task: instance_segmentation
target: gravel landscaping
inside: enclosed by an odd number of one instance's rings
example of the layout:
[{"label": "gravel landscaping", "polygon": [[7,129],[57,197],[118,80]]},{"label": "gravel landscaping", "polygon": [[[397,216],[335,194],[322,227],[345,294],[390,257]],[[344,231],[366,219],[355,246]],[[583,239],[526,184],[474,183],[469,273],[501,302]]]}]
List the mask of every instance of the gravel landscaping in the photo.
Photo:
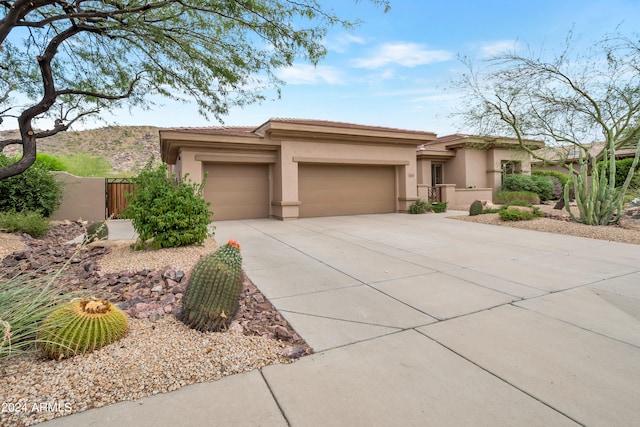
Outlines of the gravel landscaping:
[{"label": "gravel landscaping", "polygon": [[80,250],[75,245],[64,243],[82,232],[82,225],[72,222],[59,224],[43,239],[0,233],[0,272],[5,272],[17,265],[32,271],[44,266],[55,269],[71,258],[67,273],[55,283],[63,291],[84,290],[113,302],[129,314],[130,332],[125,338],[90,354],[57,361],[47,360],[37,353],[18,356],[0,361],[0,426],[30,425],[57,417],[126,400],[134,400],[151,395],[175,390],[188,384],[216,380],[225,376],[261,368],[274,363],[289,363],[312,351],[247,277],[243,276],[243,290],[239,309],[228,331],[223,333],[201,333],[187,327],[174,317],[182,310],[180,302],[191,269],[200,256],[216,249],[216,242],[209,238],[204,245],[153,251],[131,251],[128,242],[98,242]]},{"label": "gravel landscaping", "polygon": [[[567,235],[632,244],[640,244],[640,219],[630,215],[625,215],[625,228],[618,225],[612,226],[590,226],[570,221],[566,210],[555,210],[549,205],[540,205],[541,210],[552,218],[539,218],[528,221],[505,221],[501,220],[498,214],[483,214],[475,216],[463,215],[449,217],[453,219],[486,224],[516,228]],[[635,211],[630,210],[625,213],[632,213]]]}]

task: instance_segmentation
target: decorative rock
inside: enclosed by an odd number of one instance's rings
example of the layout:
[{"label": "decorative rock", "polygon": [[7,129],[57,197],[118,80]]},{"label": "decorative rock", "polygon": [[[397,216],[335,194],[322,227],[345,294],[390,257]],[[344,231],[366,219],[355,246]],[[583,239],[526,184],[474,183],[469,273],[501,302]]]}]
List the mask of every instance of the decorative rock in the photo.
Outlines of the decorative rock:
[{"label": "decorative rock", "polygon": [[151,292],[160,292],[164,290],[163,286],[161,284],[157,284],[159,285],[156,285],[151,288]]}]

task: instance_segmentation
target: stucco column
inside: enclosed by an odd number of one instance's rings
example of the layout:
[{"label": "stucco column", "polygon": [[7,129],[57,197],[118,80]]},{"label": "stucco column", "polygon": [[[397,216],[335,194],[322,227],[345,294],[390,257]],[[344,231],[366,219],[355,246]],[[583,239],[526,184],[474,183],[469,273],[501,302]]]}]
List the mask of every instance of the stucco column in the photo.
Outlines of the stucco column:
[{"label": "stucco column", "polygon": [[274,190],[274,195],[278,195],[281,197],[276,197],[272,202],[273,215],[277,218],[284,220],[297,219],[299,216],[299,207],[300,203],[298,189],[298,163],[293,161],[293,154],[288,145],[283,143],[280,150],[280,155],[275,167],[276,177],[274,184],[278,188]]},{"label": "stucco column", "polygon": [[449,207],[456,206],[456,184],[437,184],[436,187],[440,189],[440,194],[441,202],[447,202]]}]

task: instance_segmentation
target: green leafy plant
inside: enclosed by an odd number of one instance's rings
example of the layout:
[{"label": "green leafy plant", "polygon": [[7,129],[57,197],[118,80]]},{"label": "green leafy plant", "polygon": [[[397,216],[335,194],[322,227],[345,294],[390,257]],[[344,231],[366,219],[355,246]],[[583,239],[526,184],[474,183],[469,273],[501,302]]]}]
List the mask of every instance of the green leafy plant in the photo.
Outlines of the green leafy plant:
[{"label": "green leafy plant", "polygon": [[447,203],[449,202],[434,202],[431,204],[431,208],[434,213],[439,213],[446,212],[447,208]]},{"label": "green leafy plant", "polygon": [[38,340],[41,348],[47,357],[51,359],[60,359],[93,351],[118,340],[125,336],[128,331],[128,321],[126,316],[122,311],[105,300],[94,298],[84,298],[65,305],[56,309],[46,317],[38,331]]},{"label": "green leafy plant", "polygon": [[178,183],[175,175],[169,176],[165,165],[161,165],[154,169],[149,166],[134,179],[136,190],[135,198],[132,194],[125,195],[129,203],[124,212],[125,216],[132,219],[132,225],[140,237],[135,249],[142,249],[146,247],[147,241],[151,240],[151,248],[163,248],[185,246],[193,244],[202,244],[209,234],[208,227],[212,213],[208,209],[209,203],[204,201],[202,194],[204,184],[189,183],[186,176]]},{"label": "green leafy plant", "polygon": [[[59,288],[53,285],[66,266],[56,270],[39,275],[33,272],[23,272],[18,265],[13,269],[0,273],[0,334],[0,359],[10,357],[37,350],[37,335],[42,321],[57,308],[80,294],[74,293],[61,294]],[[45,266],[39,274],[51,267]]]},{"label": "green leafy plant", "polygon": [[431,211],[431,204],[427,201],[420,199],[411,204],[408,209],[409,213],[412,214],[423,214],[427,212]]},{"label": "green leafy plant", "polygon": [[494,202],[499,204],[512,203],[515,201],[523,201],[532,204],[539,204],[540,200],[539,196],[535,193],[530,192],[526,191],[499,191],[494,198]]},{"label": "green leafy plant", "polygon": [[[0,211],[4,212],[11,211],[19,212],[24,211],[36,212],[47,218],[59,208],[63,195],[62,186],[48,170],[36,164],[20,175],[10,177],[6,179],[0,180]],[[0,167],[10,165],[16,161],[0,154]]]},{"label": "green leafy plant", "polygon": [[[634,162],[634,158],[627,158],[625,159],[615,160],[615,186],[618,188],[623,185],[631,168],[632,168]],[[630,188],[640,188],[640,167],[636,165],[634,175],[629,185]],[[609,178],[607,173],[608,165],[604,161],[600,161],[597,165],[600,174],[603,174],[607,179],[607,183]]]},{"label": "green leafy plant", "polygon": [[40,214],[36,212],[23,211],[21,212],[10,211],[8,212],[0,212],[0,229],[12,233],[26,233],[36,238],[42,237],[46,234],[50,227],[49,219],[45,218]]},{"label": "green leafy plant", "polygon": [[498,213],[500,217],[503,221],[515,221],[530,220],[536,218],[536,215],[532,212],[519,209],[515,208],[508,208],[504,209],[501,209]]},{"label": "green leafy plant", "polygon": [[539,176],[554,177],[560,181],[563,186],[569,181],[569,175],[558,171],[552,170],[541,169],[537,169],[531,171],[532,176]]},{"label": "green leafy plant", "polygon": [[237,310],[242,287],[241,278],[241,271],[242,258],[239,244],[233,240],[230,240],[216,251],[200,259],[193,269],[183,300],[183,309],[181,320],[190,327],[202,331],[216,331],[225,329]]},{"label": "green leafy plant", "polygon": [[479,200],[475,200],[470,206],[469,211],[469,215],[471,216],[475,216],[483,213],[483,206],[481,201]]},{"label": "green leafy plant", "polygon": [[521,174],[510,174],[505,176],[503,181],[502,190],[511,191],[526,191],[536,193],[542,201],[550,200],[553,195],[554,188],[553,184],[547,176],[533,176]]}]

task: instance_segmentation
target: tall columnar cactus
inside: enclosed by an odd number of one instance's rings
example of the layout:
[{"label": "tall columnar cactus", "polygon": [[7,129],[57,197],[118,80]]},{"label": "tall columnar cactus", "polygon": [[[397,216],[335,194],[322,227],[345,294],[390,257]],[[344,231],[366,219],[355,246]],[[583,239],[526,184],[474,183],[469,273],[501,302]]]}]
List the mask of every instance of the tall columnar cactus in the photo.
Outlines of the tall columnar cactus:
[{"label": "tall columnar cactus", "polygon": [[52,312],[42,323],[38,336],[38,340],[42,349],[48,358],[59,359],[96,350],[125,336],[128,331],[128,323],[126,315],[119,309],[105,300],[93,298],[86,298],[67,304]]},{"label": "tall columnar cactus", "polygon": [[202,331],[217,331],[225,329],[237,310],[241,291],[241,270],[242,258],[239,243],[230,239],[227,243],[214,252],[205,256],[195,265],[183,299],[183,308],[181,320],[190,327]]},{"label": "tall columnar cactus", "polygon": [[479,200],[475,200],[470,206],[469,215],[471,216],[475,216],[483,213],[483,206],[481,201]]}]

